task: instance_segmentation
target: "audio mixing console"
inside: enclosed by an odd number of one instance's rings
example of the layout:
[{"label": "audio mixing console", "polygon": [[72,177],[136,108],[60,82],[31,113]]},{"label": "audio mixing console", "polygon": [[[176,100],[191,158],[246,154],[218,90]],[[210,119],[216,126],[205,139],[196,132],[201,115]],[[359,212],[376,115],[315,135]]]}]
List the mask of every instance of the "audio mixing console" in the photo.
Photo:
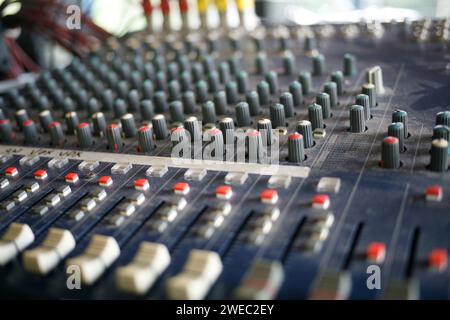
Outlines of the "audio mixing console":
[{"label": "audio mixing console", "polygon": [[[242,27],[154,33],[138,32],[99,43],[88,56],[74,59],[67,68],[44,71],[32,82],[4,93],[0,102],[0,290],[1,296],[98,299],[156,298],[161,299],[450,299],[447,251],[450,247],[450,178],[448,169],[450,110],[450,89],[449,20],[428,20],[398,23],[364,23],[306,26],[259,26],[249,31]],[[377,288],[368,286],[367,280],[373,267],[380,266],[381,285]]]}]

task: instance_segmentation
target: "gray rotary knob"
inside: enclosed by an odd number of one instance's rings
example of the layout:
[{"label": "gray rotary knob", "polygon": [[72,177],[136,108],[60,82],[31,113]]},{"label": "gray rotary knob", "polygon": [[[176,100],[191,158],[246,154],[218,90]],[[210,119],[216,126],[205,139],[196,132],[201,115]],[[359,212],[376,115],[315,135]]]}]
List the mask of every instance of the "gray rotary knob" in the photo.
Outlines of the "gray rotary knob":
[{"label": "gray rotary knob", "polygon": [[142,85],[142,90],[144,99],[151,100],[153,99],[154,95],[154,90],[153,83],[151,82],[152,81],[148,79],[144,81]]},{"label": "gray rotary knob", "polygon": [[22,129],[24,136],[24,140],[25,144],[32,145],[38,143],[39,139],[39,137],[37,129],[35,123],[30,119],[22,123]]},{"label": "gray rotary knob", "polygon": [[450,126],[450,111],[441,111],[436,114],[436,125],[441,125]]},{"label": "gray rotary knob", "polygon": [[117,99],[116,99],[113,106],[114,112],[114,116],[115,118],[119,118],[125,114],[127,113],[127,106],[125,100],[119,98]]},{"label": "gray rotary knob", "polygon": [[404,132],[404,128],[403,123],[399,122],[395,122],[397,123],[393,123],[388,126],[388,136],[396,137],[399,141],[399,148],[400,152],[403,152],[404,150],[404,139],[405,141]]},{"label": "gray rotary knob", "polygon": [[450,129],[448,126],[442,125],[436,125],[433,129],[433,139],[444,139],[448,141],[449,141],[450,137]]},{"label": "gray rotary knob", "polygon": [[139,110],[140,99],[139,92],[135,89],[134,89],[129,92],[128,91],[127,99],[128,107],[129,111],[131,111],[135,112]]},{"label": "gray rotary knob", "polygon": [[210,93],[213,93],[219,90],[220,85],[219,76],[217,72],[215,71],[211,72],[210,72],[207,77],[208,88]]},{"label": "gray rotary knob", "polygon": [[220,82],[224,84],[231,80],[231,76],[230,67],[228,63],[224,62],[222,63],[220,63],[219,66],[218,70],[219,74]]},{"label": "gray rotary knob", "polygon": [[195,95],[193,91],[187,91],[182,94],[182,100],[184,112],[186,114],[191,114],[195,112],[196,103],[195,99]]},{"label": "gray rotary knob", "polygon": [[211,123],[215,123],[216,121],[216,115],[215,106],[213,102],[211,101],[206,101],[202,106],[202,116],[203,122],[204,124]]},{"label": "gray rotary knob", "polygon": [[123,148],[123,143],[121,135],[121,129],[119,125],[114,123],[107,126],[106,131],[106,136],[108,143],[109,149],[114,152],[121,152]]},{"label": "gray rotary knob", "polygon": [[284,127],[286,124],[285,112],[284,107],[282,104],[277,103],[270,106],[270,118],[274,128],[280,127]]},{"label": "gray rotary knob", "polygon": [[227,108],[226,93],[223,91],[217,91],[214,95],[214,103],[217,116],[218,115],[223,115],[227,113]]},{"label": "gray rotary knob", "polygon": [[405,139],[408,138],[409,134],[408,133],[408,115],[406,111],[401,110],[397,110],[392,113],[392,122],[399,122],[403,123]]},{"label": "gray rotary knob", "polygon": [[262,140],[264,146],[268,146],[272,144],[273,136],[272,128],[272,124],[270,120],[268,119],[263,118],[263,119],[258,120],[257,125],[258,130],[261,134]]},{"label": "gray rotary knob", "polygon": [[261,53],[259,53],[255,59],[256,71],[256,72],[258,75],[262,75],[266,72],[268,64],[267,63],[267,58],[265,54]]},{"label": "gray rotary knob", "polygon": [[331,74],[331,81],[335,83],[336,85],[337,91],[337,95],[339,96],[343,95],[344,89],[343,90],[344,84],[344,76],[342,72],[340,71],[336,71]]},{"label": "gray rotary knob", "polygon": [[169,129],[168,131],[167,123],[165,117],[161,114],[156,114],[152,119],[152,124],[155,135],[157,140],[163,140],[167,138],[169,134]]},{"label": "gray rotary knob", "polygon": [[260,103],[265,106],[269,104],[270,100],[270,94],[269,85],[265,80],[261,81],[257,84],[257,91],[259,98]]},{"label": "gray rotary knob", "polygon": [[449,142],[444,139],[436,139],[432,141],[431,156],[431,161],[429,167],[431,171],[440,172],[444,172],[448,170],[448,156]]},{"label": "gray rotary knob", "polygon": [[236,82],[232,81],[228,81],[225,86],[226,98],[228,104],[233,104],[237,103],[239,99],[238,88]]},{"label": "gray rotary knob", "polygon": [[335,108],[338,104],[339,103],[338,99],[338,95],[337,84],[334,82],[328,82],[324,84],[324,92],[328,94],[330,97],[330,106],[331,108]]},{"label": "gray rotary knob", "polygon": [[189,116],[184,122],[184,128],[188,131],[190,135],[191,141],[198,141],[202,139],[202,131],[201,122],[194,116]]},{"label": "gray rotary knob", "polygon": [[279,90],[279,85],[278,76],[276,72],[275,71],[271,71],[265,74],[265,80],[269,85],[270,94],[276,94]]},{"label": "gray rotary knob", "polygon": [[252,130],[246,134],[246,141],[248,162],[251,163],[256,163],[263,159],[263,151],[262,138],[260,132],[256,130]]},{"label": "gray rotary knob", "polygon": [[251,122],[249,106],[247,102],[241,102],[236,105],[235,111],[236,113],[236,118],[237,126],[239,127],[243,127],[250,126]]},{"label": "gray rotary knob", "polygon": [[154,99],[155,111],[159,113],[162,113],[168,110],[168,100],[165,92],[163,91],[156,91],[154,95]]},{"label": "gray rotary knob", "polygon": [[131,138],[136,136],[137,134],[137,129],[135,121],[133,114],[129,113],[127,113],[120,118],[122,129],[126,138]]},{"label": "gray rotary knob", "polygon": [[289,51],[284,54],[282,59],[283,69],[285,75],[292,75],[295,71],[295,59],[294,55],[290,52]]},{"label": "gray rotary knob", "polygon": [[3,119],[1,120],[0,121],[0,141],[6,143],[11,143],[15,139],[15,135],[11,122],[7,119]]},{"label": "gray rotary knob", "polygon": [[363,106],[364,110],[365,118],[367,121],[371,119],[371,110],[370,105],[369,96],[365,94],[359,94],[356,96],[355,103],[357,105],[359,105]]},{"label": "gray rotary knob", "polygon": [[195,94],[197,103],[203,103],[207,101],[208,99],[208,90],[206,82],[202,80],[199,81],[195,83]]},{"label": "gray rotary knob", "polygon": [[260,114],[260,105],[259,96],[257,92],[255,91],[248,91],[246,95],[246,102],[248,103],[251,117],[252,116],[256,116]]},{"label": "gray rotary knob", "polygon": [[244,94],[249,90],[250,86],[250,82],[249,78],[248,73],[244,71],[240,71],[237,76],[237,80],[238,88],[239,93]]},{"label": "gray rotary knob", "polygon": [[213,158],[219,160],[223,160],[224,148],[224,143],[222,131],[216,128],[212,128],[214,129],[206,130],[205,135],[209,141],[209,142],[205,148],[205,152]]},{"label": "gray rotary knob", "polygon": [[153,138],[152,126],[150,125],[145,125],[147,126],[143,126],[138,129],[138,135],[139,151],[145,153],[151,152],[155,147],[155,144]]},{"label": "gray rotary knob", "polygon": [[370,108],[375,108],[377,104],[377,96],[376,89],[374,85],[370,83],[367,83],[362,86],[362,94],[365,94],[369,96]]},{"label": "gray rotary knob", "polygon": [[48,110],[44,110],[39,113],[39,118],[41,126],[44,132],[48,132],[49,130],[49,125],[53,122],[53,118],[51,112]]},{"label": "gray rotary knob", "polygon": [[181,99],[181,91],[179,82],[177,80],[173,80],[169,82],[168,89],[169,97],[170,101],[182,100]]},{"label": "gray rotary knob", "polygon": [[181,122],[184,120],[183,105],[181,101],[172,101],[169,105],[169,109],[170,115],[172,122]]},{"label": "gray rotary knob", "polygon": [[284,106],[285,114],[286,117],[289,118],[293,116],[294,116],[294,106],[293,95],[289,92],[285,92],[280,95],[279,102]]},{"label": "gray rotary knob", "polygon": [[343,64],[344,75],[347,76],[354,76],[357,74],[356,57],[353,55],[348,53],[344,55]]},{"label": "gray rotary knob", "polygon": [[79,146],[82,148],[87,148],[91,147],[93,143],[93,139],[90,124],[86,122],[84,122],[79,124],[76,130],[77,137]]},{"label": "gray rotary knob", "polygon": [[322,107],[322,111],[323,119],[326,119],[331,117],[330,101],[330,97],[328,93],[322,92],[323,93],[319,93],[316,97],[316,104],[320,105]]},{"label": "gray rotary knob", "polygon": [[93,128],[93,132],[95,136],[103,136],[107,125],[105,115],[101,112],[96,112],[98,113],[94,113],[91,118],[92,120]]},{"label": "gray rotary knob", "polygon": [[299,74],[298,81],[301,83],[303,92],[304,95],[308,95],[309,93],[312,89],[312,83],[311,74],[308,72],[302,72]]},{"label": "gray rotary knob", "polygon": [[17,111],[16,110],[15,116],[17,124],[20,129],[23,129],[23,123],[28,120],[30,119],[28,114],[26,110],[25,109],[21,109]]},{"label": "gray rotary knob", "polygon": [[147,121],[151,120],[154,115],[154,108],[152,100],[149,100],[145,99],[147,100],[142,100],[140,104],[140,109],[141,119],[145,121]]},{"label": "gray rotary knob", "polygon": [[320,105],[316,104],[311,104],[308,108],[308,118],[312,125],[312,129],[314,130],[318,128],[321,128],[319,129],[324,128],[322,107]]},{"label": "gray rotary knob", "polygon": [[400,166],[400,156],[399,141],[396,137],[388,137],[384,138],[382,142],[382,159],[380,165],[384,168],[388,169],[392,169],[399,168]]},{"label": "gray rotary knob", "polygon": [[65,114],[65,118],[67,129],[67,134],[75,134],[75,131],[79,124],[79,120],[78,116],[76,112],[72,111]]},{"label": "gray rotary knob", "polygon": [[230,144],[234,142],[234,122],[232,118],[227,117],[222,119],[219,123],[219,127],[224,137],[224,140],[226,144]]},{"label": "gray rotary knob", "polygon": [[314,56],[312,62],[312,72],[314,76],[321,76],[324,74],[325,70],[325,58],[322,54],[318,54]]},{"label": "gray rotary knob", "polygon": [[304,141],[302,135],[296,132],[288,136],[288,156],[289,162],[294,163],[299,163],[303,162],[305,158],[304,149]]},{"label": "gray rotary knob", "polygon": [[299,106],[302,104],[303,104],[303,97],[302,86],[299,81],[294,81],[290,83],[289,88],[289,92],[292,94],[293,98],[294,106],[298,107]]},{"label": "gray rotary knob", "polygon": [[49,130],[51,142],[52,147],[53,146],[63,146],[65,143],[65,139],[62,127],[60,123],[58,122],[52,122],[49,126]]},{"label": "gray rotary knob", "polygon": [[310,148],[314,146],[313,134],[312,125],[310,121],[306,120],[302,120],[297,123],[297,132],[301,134],[303,138],[304,142],[304,147],[306,148]]},{"label": "gray rotary knob", "polygon": [[113,93],[111,89],[106,89],[106,90],[102,92],[101,97],[102,106],[103,110],[108,111],[112,110],[113,109],[114,99]]},{"label": "gray rotary knob", "polygon": [[365,127],[366,127],[365,123],[365,119],[364,108],[358,105],[354,105],[350,107],[350,131],[354,133],[361,133],[365,131]]}]

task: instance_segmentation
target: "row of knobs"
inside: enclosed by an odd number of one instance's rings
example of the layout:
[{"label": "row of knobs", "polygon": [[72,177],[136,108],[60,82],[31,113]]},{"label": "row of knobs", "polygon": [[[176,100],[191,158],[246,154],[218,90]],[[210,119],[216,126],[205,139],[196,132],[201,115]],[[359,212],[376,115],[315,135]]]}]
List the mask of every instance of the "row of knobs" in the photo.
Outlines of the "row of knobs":
[{"label": "row of knobs", "polygon": [[[395,110],[392,115],[392,123],[388,127],[388,136],[383,139],[381,150],[382,158],[380,164],[383,168],[390,169],[395,169],[401,166],[400,154],[405,151],[404,141],[409,137],[407,116],[407,112],[402,110]],[[450,133],[450,111],[444,111],[438,113],[436,116],[436,124],[433,130],[433,139],[431,143],[429,170],[437,172],[443,172],[448,170],[449,141]]]}]

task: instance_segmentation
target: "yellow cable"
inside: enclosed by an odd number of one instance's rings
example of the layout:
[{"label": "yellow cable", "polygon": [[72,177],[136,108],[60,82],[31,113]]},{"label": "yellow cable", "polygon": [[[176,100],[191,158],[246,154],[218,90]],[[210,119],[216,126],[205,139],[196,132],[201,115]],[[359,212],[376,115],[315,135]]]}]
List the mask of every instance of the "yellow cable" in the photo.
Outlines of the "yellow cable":
[{"label": "yellow cable", "polygon": [[215,0],[215,4],[217,8],[218,11],[221,12],[226,12],[228,7],[228,0]]}]

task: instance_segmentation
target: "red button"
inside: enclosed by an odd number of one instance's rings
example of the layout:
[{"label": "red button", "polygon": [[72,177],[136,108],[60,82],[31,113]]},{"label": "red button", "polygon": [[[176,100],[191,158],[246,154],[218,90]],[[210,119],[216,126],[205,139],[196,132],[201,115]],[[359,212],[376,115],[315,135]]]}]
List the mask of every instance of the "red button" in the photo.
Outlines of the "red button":
[{"label": "red button", "polygon": [[40,169],[38,170],[34,173],[34,177],[37,179],[42,180],[46,179],[48,176],[48,175],[46,171],[47,170]]},{"label": "red button", "polygon": [[134,184],[135,189],[143,191],[147,191],[145,190],[149,189],[149,183],[147,179],[139,179],[135,181]]},{"label": "red button", "polygon": [[174,189],[173,189],[176,194],[180,194],[185,195],[190,192],[190,187],[188,183],[183,182],[179,182],[175,184]]},{"label": "red button", "polygon": [[425,194],[427,202],[428,201],[441,201],[443,196],[443,191],[442,187],[438,185],[434,185],[427,188]]},{"label": "red button", "polygon": [[16,167],[9,167],[7,168],[6,168],[4,172],[6,176],[12,177],[16,176],[18,173],[18,171]]},{"label": "red button", "polygon": [[312,199],[312,205],[314,208],[325,209],[325,210],[329,208],[330,204],[330,199],[328,195],[324,195],[320,194],[319,195],[315,195]]},{"label": "red button", "polygon": [[65,181],[68,183],[77,183],[79,180],[79,178],[77,174],[75,173],[68,173],[65,177]]},{"label": "red button", "polygon": [[98,179],[98,184],[101,186],[107,187],[111,185],[112,185],[113,181],[113,179],[109,176],[103,176]]},{"label": "red button", "polygon": [[216,197],[223,199],[230,199],[232,195],[232,188],[229,186],[224,185],[216,188]]},{"label": "red button", "polygon": [[384,243],[377,242],[373,242],[372,244],[371,242],[367,248],[367,260],[374,263],[381,263],[384,261],[386,253],[386,248]]},{"label": "red button", "polygon": [[435,269],[441,271],[445,269],[446,269],[448,262],[448,254],[446,249],[442,249],[438,248],[431,251],[431,252],[428,259],[430,268]]},{"label": "red button", "polygon": [[263,203],[274,204],[278,201],[278,194],[276,190],[270,189],[266,189],[260,194],[260,198]]}]

